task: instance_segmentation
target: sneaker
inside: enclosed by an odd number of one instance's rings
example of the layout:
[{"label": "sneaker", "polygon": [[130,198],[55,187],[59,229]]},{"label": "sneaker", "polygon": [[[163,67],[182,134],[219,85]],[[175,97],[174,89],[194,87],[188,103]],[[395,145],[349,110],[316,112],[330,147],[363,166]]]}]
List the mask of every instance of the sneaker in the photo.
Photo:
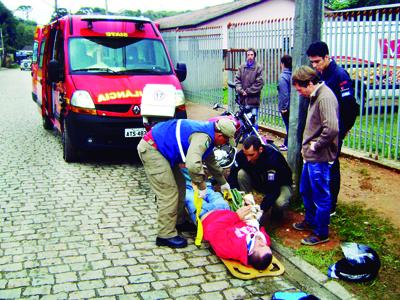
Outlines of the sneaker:
[{"label": "sneaker", "polygon": [[329,241],[329,237],[319,237],[319,236],[314,234],[310,234],[308,237],[304,238],[301,240],[301,244],[306,245],[313,246],[319,244],[324,243]]},{"label": "sneaker", "polygon": [[309,223],[304,220],[302,222],[294,223],[292,225],[293,228],[299,231],[311,231],[312,229],[312,228],[309,224]]},{"label": "sneaker", "polygon": [[288,149],[286,145],[283,144],[279,146],[280,151],[287,151]]},{"label": "sneaker", "polygon": [[336,216],[336,211],[331,211],[330,216],[331,217]]}]

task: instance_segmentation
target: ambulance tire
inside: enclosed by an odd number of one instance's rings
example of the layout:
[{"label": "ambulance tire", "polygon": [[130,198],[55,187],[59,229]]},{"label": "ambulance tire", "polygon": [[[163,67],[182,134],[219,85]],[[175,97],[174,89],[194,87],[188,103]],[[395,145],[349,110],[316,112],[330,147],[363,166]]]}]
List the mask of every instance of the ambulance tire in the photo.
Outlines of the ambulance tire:
[{"label": "ambulance tire", "polygon": [[53,128],[53,124],[50,119],[46,116],[43,116],[42,119],[42,123],[45,130],[52,130]]},{"label": "ambulance tire", "polygon": [[75,148],[70,139],[68,130],[67,129],[66,122],[64,119],[63,124],[62,140],[63,148],[63,156],[64,160],[68,163],[77,161],[78,157],[77,149]]}]

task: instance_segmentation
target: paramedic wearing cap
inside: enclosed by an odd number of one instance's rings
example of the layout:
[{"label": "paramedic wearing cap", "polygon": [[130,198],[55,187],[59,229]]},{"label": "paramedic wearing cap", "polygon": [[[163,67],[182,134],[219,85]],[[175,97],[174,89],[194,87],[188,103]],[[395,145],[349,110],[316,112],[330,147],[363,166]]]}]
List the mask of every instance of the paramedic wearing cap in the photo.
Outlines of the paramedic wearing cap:
[{"label": "paramedic wearing cap", "polygon": [[176,225],[183,223],[184,202],[186,186],[184,177],[180,170],[179,164],[185,163],[193,183],[199,190],[199,196],[203,198],[206,196],[206,177],[203,167],[203,161],[211,174],[221,187],[221,191],[230,190],[230,186],[226,181],[215,159],[213,151],[213,147],[229,143],[234,144],[235,125],[231,120],[223,119],[213,122],[175,119],[156,124],[143,138],[138,145],[138,153],[143,165],[151,187],[157,197],[158,217],[158,233],[156,241],[157,246],[167,246],[173,248],[182,248],[187,246],[187,240],[177,234]]}]

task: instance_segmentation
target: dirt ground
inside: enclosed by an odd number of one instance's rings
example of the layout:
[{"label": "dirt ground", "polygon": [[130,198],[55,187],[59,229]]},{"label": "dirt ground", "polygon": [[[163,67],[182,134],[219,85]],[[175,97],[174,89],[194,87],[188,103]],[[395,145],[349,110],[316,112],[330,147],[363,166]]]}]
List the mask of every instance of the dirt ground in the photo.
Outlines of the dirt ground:
[{"label": "dirt ground", "polygon": [[[386,218],[396,227],[400,230],[400,172],[391,170],[357,159],[341,157],[340,161],[341,165],[341,188],[339,196],[339,202],[353,203],[358,202],[367,208],[375,209],[380,215]],[[188,108],[188,117],[192,119],[205,120],[219,114],[205,106],[197,104],[189,103]],[[290,212],[282,230],[281,234],[285,235],[285,229],[288,234],[293,234],[287,225],[303,217]],[[279,137],[274,137],[275,143],[279,145],[282,141]],[[331,241],[336,240],[331,235]],[[331,247],[328,242],[325,247]]]}]

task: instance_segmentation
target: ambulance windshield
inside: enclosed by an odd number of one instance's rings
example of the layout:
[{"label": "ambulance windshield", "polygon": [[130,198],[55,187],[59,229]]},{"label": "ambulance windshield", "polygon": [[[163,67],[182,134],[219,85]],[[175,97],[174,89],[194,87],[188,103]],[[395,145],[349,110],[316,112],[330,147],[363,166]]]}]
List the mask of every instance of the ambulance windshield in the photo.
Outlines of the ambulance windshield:
[{"label": "ambulance windshield", "polygon": [[172,69],[165,49],[161,41],[157,40],[147,39],[127,38],[97,37],[95,38],[73,38],[69,40],[69,53],[70,69],[72,73],[78,72],[81,73],[104,73],[154,75],[172,74]]}]

